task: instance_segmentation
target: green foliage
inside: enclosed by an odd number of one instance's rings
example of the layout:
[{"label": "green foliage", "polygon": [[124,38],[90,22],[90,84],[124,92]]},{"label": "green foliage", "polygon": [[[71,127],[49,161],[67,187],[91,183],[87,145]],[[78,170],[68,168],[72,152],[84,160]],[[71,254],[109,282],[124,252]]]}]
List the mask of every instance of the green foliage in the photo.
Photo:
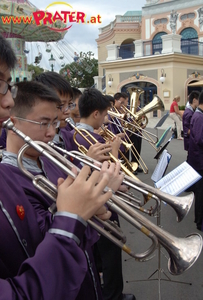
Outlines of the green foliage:
[{"label": "green foliage", "polygon": [[179,110],[185,110],[185,105],[181,105],[183,106],[179,106]]},{"label": "green foliage", "polygon": [[92,57],[94,54],[90,51],[86,53],[80,53],[80,56],[75,55],[74,60],[71,64],[67,64],[64,68],[61,69],[59,73],[65,77],[73,87],[82,88],[86,88],[90,87],[94,85],[94,81],[93,77],[98,75],[98,60]]},{"label": "green foliage", "polygon": [[40,66],[35,66],[31,64],[29,65],[28,66],[28,71],[31,72],[32,72],[32,80],[36,78],[35,77],[39,75],[44,72],[44,69],[39,67]]}]

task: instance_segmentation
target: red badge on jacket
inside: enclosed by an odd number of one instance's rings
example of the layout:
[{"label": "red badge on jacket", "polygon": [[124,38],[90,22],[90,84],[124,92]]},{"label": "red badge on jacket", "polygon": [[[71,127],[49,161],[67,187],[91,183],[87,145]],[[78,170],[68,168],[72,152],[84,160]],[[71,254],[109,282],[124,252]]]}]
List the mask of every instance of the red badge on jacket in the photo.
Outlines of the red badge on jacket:
[{"label": "red badge on jacket", "polygon": [[16,208],[17,213],[20,219],[23,220],[25,215],[25,211],[23,207],[24,206],[17,205]]}]

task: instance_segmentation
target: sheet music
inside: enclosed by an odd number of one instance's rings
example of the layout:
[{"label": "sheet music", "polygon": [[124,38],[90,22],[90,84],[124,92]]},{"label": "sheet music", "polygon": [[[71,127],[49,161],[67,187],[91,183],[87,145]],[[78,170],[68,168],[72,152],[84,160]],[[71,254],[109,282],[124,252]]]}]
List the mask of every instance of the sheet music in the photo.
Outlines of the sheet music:
[{"label": "sheet music", "polygon": [[159,160],[158,164],[157,164],[153,173],[151,177],[151,179],[155,182],[159,181],[162,177],[168,165],[171,158],[171,156],[166,149],[162,152],[162,153]]},{"label": "sheet music", "polygon": [[186,162],[184,162],[176,168],[165,176],[162,179],[155,183],[155,186],[161,190],[169,194],[177,196],[178,195],[182,192],[184,191],[200,179],[201,177],[198,172],[197,172]]}]

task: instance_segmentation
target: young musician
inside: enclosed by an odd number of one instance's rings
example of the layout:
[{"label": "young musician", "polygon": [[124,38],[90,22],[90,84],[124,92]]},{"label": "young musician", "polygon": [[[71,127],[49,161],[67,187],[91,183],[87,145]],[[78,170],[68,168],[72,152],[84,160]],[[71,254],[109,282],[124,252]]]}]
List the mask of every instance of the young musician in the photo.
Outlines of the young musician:
[{"label": "young musician", "polygon": [[195,222],[198,230],[202,230],[203,212],[203,203],[202,199],[203,191],[203,159],[202,161],[203,153],[203,91],[199,96],[199,105],[193,115],[191,119],[190,126],[190,133],[188,153],[188,157],[187,161],[202,177],[194,186],[193,190],[195,194]]},{"label": "young musician", "polygon": [[[122,293],[123,289],[122,264],[121,253],[121,249],[115,246],[112,242],[105,238],[106,237],[101,236],[100,240],[96,243],[96,257],[101,256],[103,277],[104,283],[102,292],[104,300],[120,300],[124,299],[129,300],[135,300],[134,295]],[[84,91],[79,100],[80,122],[76,126],[78,130],[84,129],[88,132],[97,140],[102,143],[105,143],[104,139],[98,134],[93,131],[96,130],[102,126],[105,117],[110,106],[110,102],[101,92],[95,89],[91,88]],[[120,146],[120,138],[117,136],[115,140],[112,144],[112,154],[118,157],[118,150]],[[79,144],[84,145],[88,149],[90,146],[86,140],[78,133],[76,137]],[[114,213],[112,213],[111,221],[115,221],[119,224],[118,216]]]},{"label": "young musician", "polygon": [[189,96],[189,104],[186,108],[183,114],[183,121],[182,119],[183,124],[184,142],[184,148],[187,152],[189,147],[190,127],[190,122],[193,115],[195,111],[198,106],[199,102],[199,92],[197,91],[192,91],[190,95]]},{"label": "young musician", "polygon": [[[18,94],[15,100],[15,105],[11,112],[11,119],[17,128],[25,134],[30,136],[31,139],[41,141],[46,143],[53,139],[58,122],[57,118],[58,106],[60,102],[55,93],[51,91],[41,84],[36,82],[22,82],[18,84]],[[31,180],[20,171],[17,165],[17,154],[24,142],[18,135],[9,130],[7,138],[7,151],[3,151],[2,163],[7,165],[8,171],[13,173],[23,188],[27,196],[29,201],[34,207],[37,214],[37,220],[43,236],[51,225],[53,216],[48,209],[54,203],[48,196],[37,190],[33,185]],[[85,299],[85,294],[89,294],[89,299],[102,299],[101,292],[99,288],[99,283],[96,270],[94,266],[94,261],[91,248],[98,239],[98,235],[95,230],[87,226],[84,237],[80,242],[81,247],[83,250],[87,259],[88,270],[77,296],[76,299]],[[59,177],[65,178],[67,174],[63,174],[53,163],[46,159],[40,158],[40,153],[31,148],[26,151],[23,160],[24,167],[34,175],[42,175],[48,179],[53,183],[56,184]],[[106,214],[106,208],[98,211],[98,215],[105,213],[108,218],[109,213]],[[119,177],[116,177],[119,186]],[[114,166],[113,171],[112,177],[114,177]],[[109,181],[108,185],[112,185]]]},{"label": "young musician", "polygon": [[[87,270],[87,263],[85,255],[80,245],[75,241],[74,236],[81,240],[86,228],[86,222],[105,202],[111,195],[111,193],[101,194],[109,179],[109,175],[105,174],[99,184],[95,186],[93,181],[97,182],[98,178],[93,178],[97,173],[89,178],[92,182],[93,188],[88,191],[89,181],[87,178],[90,169],[85,167],[74,182],[69,178],[64,181],[61,178],[58,182],[58,188],[57,207],[58,213],[54,217],[48,233],[43,237],[37,222],[36,213],[26,196],[18,181],[14,178],[5,165],[0,164],[0,176],[1,180],[0,185],[0,221],[1,225],[0,236],[0,241],[1,245],[0,250],[0,299],[16,300],[29,299],[35,300],[42,299],[46,300],[55,299],[76,299],[78,292],[83,281]],[[18,90],[11,86],[11,79],[10,70],[15,67],[16,60],[15,55],[10,45],[5,39],[0,36],[0,130],[3,122],[9,118],[10,110],[14,104],[13,98]]]},{"label": "young musician", "polygon": [[[60,122],[60,126],[56,129],[56,133],[54,137],[54,142],[60,147],[69,151],[73,150],[77,150],[77,146],[75,144],[72,139],[72,135],[68,129],[67,131],[67,123],[65,120],[70,117],[72,109],[76,108],[75,107],[73,100],[74,95],[71,87],[68,81],[64,79],[61,75],[55,72],[47,72],[39,75],[36,79],[37,81],[42,83],[51,89],[55,91],[61,100],[62,104],[59,108],[58,115],[58,119]],[[90,147],[87,153],[87,155],[94,159],[101,161],[101,162],[111,158],[105,154],[112,150],[111,144],[105,144],[105,146],[98,142]],[[73,160],[73,163],[80,167],[82,166],[75,160]],[[71,125],[68,126],[71,127]]]}]

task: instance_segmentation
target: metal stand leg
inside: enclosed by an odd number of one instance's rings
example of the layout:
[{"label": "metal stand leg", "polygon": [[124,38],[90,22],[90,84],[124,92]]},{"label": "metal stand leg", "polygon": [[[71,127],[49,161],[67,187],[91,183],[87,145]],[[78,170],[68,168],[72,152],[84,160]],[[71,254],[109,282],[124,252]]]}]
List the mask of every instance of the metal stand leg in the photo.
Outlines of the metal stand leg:
[{"label": "metal stand leg", "polygon": [[[171,282],[183,284],[192,285],[192,283],[190,283],[178,281],[171,280],[170,278],[164,271],[161,267],[161,246],[159,243],[157,248],[158,250],[158,267],[147,279],[139,280],[126,281],[126,283],[136,282],[147,281],[151,281],[158,280],[158,290],[159,298],[157,299],[161,300],[161,280],[165,281],[169,281]],[[161,210],[161,204],[160,207],[157,217],[157,226],[160,226]],[[157,278],[151,278],[157,273]],[[164,274],[166,278],[161,278],[161,275]]]}]

